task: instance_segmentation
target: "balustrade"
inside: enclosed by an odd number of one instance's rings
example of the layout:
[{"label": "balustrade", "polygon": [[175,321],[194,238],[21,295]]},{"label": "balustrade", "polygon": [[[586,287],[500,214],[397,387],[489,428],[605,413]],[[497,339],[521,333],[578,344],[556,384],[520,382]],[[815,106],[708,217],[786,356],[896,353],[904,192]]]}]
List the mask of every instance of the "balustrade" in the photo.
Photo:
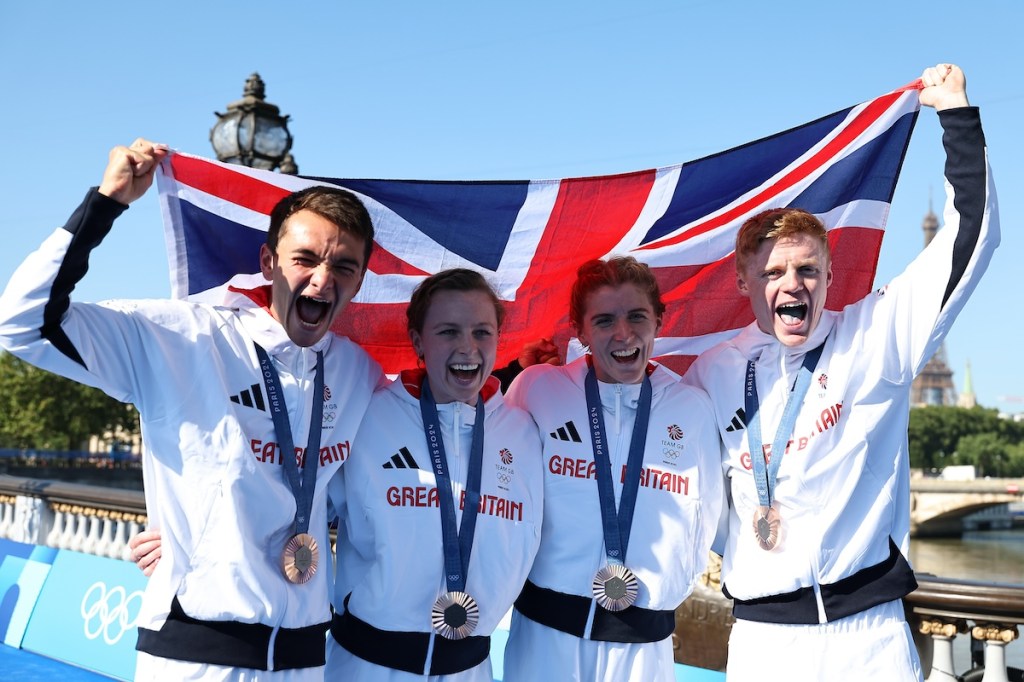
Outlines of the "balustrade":
[{"label": "balustrade", "polygon": [[146,525],[145,501],[142,492],[77,484],[29,479],[0,475],[0,538],[126,560],[130,559],[129,539]]},{"label": "balustrade", "polygon": [[[918,646],[926,672],[931,667],[926,682],[972,681],[993,682],[1024,682],[1024,671],[1006,668],[1006,646],[1019,638],[1019,626],[1024,623],[1024,586],[999,584],[949,579],[926,574],[918,574],[919,588],[905,599],[909,621],[918,634]],[[957,676],[954,667],[952,642],[957,636],[968,634],[983,647],[983,668],[973,670],[963,677]]]}]

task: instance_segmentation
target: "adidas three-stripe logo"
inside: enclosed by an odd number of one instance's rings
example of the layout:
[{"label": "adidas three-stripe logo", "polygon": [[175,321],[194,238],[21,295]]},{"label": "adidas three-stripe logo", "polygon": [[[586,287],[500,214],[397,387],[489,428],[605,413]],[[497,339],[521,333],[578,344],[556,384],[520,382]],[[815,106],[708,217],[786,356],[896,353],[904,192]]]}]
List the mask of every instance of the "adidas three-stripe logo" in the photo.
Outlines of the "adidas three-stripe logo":
[{"label": "adidas three-stripe logo", "polygon": [[736,411],[729,425],[726,429],[727,432],[733,432],[745,429],[746,419],[745,413],[743,408],[736,409]]},{"label": "adidas three-stripe logo", "polygon": [[550,433],[551,437],[557,440],[581,443],[582,440],[577,430],[572,421],[568,421],[561,427]]},{"label": "adidas three-stripe logo", "polygon": [[381,468],[388,469],[418,469],[420,468],[409,451],[406,447],[402,447],[399,451],[390,458],[390,461],[384,463]]},{"label": "adidas three-stripe logo", "polygon": [[262,388],[260,384],[252,384],[250,388],[242,390],[238,395],[233,395],[229,398],[231,402],[249,407],[254,407],[261,411],[267,411],[262,393]]}]

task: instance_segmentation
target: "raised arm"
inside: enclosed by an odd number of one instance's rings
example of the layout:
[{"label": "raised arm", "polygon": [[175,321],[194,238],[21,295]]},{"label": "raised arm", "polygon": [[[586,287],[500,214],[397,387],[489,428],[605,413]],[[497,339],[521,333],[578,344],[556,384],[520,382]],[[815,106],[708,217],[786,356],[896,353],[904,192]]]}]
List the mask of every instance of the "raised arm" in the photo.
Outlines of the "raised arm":
[{"label": "raised arm", "polygon": [[965,75],[956,65],[939,64],[923,70],[920,103],[936,109],[943,132],[942,141],[946,156],[944,171],[946,198],[941,229],[915,260],[878,295],[870,326],[879,343],[886,343],[887,379],[908,383],[934,353],[983,275],[1000,240],[996,194],[979,109],[968,104]]},{"label": "raised arm", "polygon": [[118,146],[112,150],[99,188],[90,190],[63,228],[57,230],[46,239],[37,251],[29,255],[12,277],[0,299],[0,346],[32,364],[84,383],[102,388],[115,397],[123,400],[128,394],[127,382],[115,380],[108,386],[89,371],[81,344],[90,342],[107,348],[111,343],[106,329],[96,315],[86,313],[82,326],[76,328],[69,320],[72,291],[87,272],[90,253],[105,237],[117,217],[126,210],[128,203],[137,199],[152,185],[156,167],[168,152],[167,147],[139,139],[129,147]]}]

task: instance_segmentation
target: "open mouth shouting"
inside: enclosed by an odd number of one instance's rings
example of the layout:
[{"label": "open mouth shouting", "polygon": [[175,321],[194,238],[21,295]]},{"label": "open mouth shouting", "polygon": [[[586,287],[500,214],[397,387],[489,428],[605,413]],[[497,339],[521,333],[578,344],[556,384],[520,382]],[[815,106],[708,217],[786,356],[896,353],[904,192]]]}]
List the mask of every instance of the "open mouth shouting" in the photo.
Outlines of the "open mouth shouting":
[{"label": "open mouth shouting", "polygon": [[627,348],[593,352],[593,360],[598,379],[608,383],[637,383],[642,379],[649,355],[642,346],[635,345]]},{"label": "open mouth shouting", "polygon": [[612,351],[611,354],[616,363],[624,365],[629,365],[636,361],[640,356],[640,349],[636,347],[635,348]]},{"label": "open mouth shouting", "polygon": [[480,363],[459,363],[449,365],[449,372],[452,376],[453,381],[460,385],[468,387],[473,386],[478,380],[480,373]]},{"label": "open mouth shouting", "polygon": [[285,327],[290,339],[299,346],[310,346],[316,343],[328,332],[338,307],[338,301],[316,295],[304,295],[300,294],[294,296],[290,312],[286,317],[287,323]]},{"label": "open mouth shouting", "polygon": [[780,305],[776,309],[776,313],[784,324],[788,326],[797,326],[803,323],[807,316],[808,308],[806,303],[793,302]]},{"label": "open mouth shouting", "polygon": [[308,296],[300,295],[297,300],[295,306],[295,310],[300,322],[308,328],[314,328],[320,325],[329,314],[332,303],[324,299]]}]

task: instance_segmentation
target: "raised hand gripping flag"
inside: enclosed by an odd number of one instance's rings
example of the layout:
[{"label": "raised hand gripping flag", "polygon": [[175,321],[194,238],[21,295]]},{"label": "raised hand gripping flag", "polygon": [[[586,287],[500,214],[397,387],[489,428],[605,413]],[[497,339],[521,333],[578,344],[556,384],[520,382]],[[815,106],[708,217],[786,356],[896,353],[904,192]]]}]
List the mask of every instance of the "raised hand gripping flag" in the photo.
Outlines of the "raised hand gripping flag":
[{"label": "raised hand gripping flag", "polygon": [[335,323],[335,331],[358,342],[391,374],[416,364],[405,326],[405,307],[414,288],[427,275],[450,267],[467,267],[483,273],[508,308],[496,365],[500,367],[516,356],[522,344],[547,336],[563,345],[569,341],[568,296],[577,266],[587,259],[629,254],[650,265],[658,278],[668,310],[654,352],[659,360],[681,373],[698,354],[754,321],[748,301],[736,292],[733,251],[736,231],[746,218],[767,208],[793,206],[818,214],[829,230],[834,276],[826,304],[833,311],[861,298],[871,289],[889,207],[919,109],[919,81],[885,95],[769,137],[693,161],[667,167],[608,176],[529,181],[434,181],[344,179],[282,175],[173,152],[160,166],[158,180],[175,297],[221,304],[228,285],[249,288],[264,284],[257,259],[274,204],[288,193],[313,185],[333,185],[353,191],[365,203],[376,229],[375,247],[361,292]]}]

